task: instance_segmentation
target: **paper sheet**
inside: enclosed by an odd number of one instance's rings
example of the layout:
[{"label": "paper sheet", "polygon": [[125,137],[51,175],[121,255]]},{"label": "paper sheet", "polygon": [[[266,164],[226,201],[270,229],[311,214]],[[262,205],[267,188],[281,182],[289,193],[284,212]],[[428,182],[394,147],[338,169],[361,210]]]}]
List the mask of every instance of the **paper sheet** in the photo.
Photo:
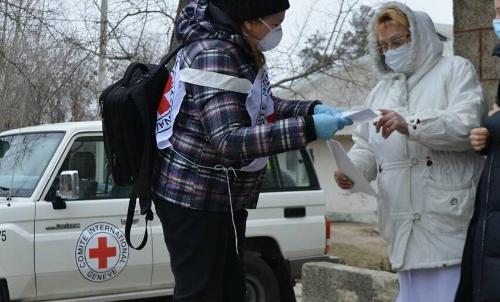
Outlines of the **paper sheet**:
[{"label": "paper sheet", "polygon": [[341,144],[337,141],[333,140],[328,140],[327,143],[328,146],[337,163],[338,171],[342,172],[354,183],[354,187],[350,191],[351,193],[355,193],[359,192],[368,194],[376,197],[378,194],[366,179],[355,167],[347,155]]},{"label": "paper sheet", "polygon": [[361,123],[365,122],[370,121],[380,115],[372,109],[370,108],[365,108],[363,109],[359,109],[347,111],[344,112],[340,115],[344,118],[349,118],[355,123]]}]

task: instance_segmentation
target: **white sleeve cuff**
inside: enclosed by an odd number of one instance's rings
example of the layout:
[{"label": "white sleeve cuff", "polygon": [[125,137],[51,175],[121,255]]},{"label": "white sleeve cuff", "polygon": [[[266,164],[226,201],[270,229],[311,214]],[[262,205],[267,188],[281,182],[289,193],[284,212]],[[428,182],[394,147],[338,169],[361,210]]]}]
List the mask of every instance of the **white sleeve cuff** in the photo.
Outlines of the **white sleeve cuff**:
[{"label": "white sleeve cuff", "polygon": [[410,117],[405,117],[406,122],[408,125],[409,139],[414,141],[417,140],[418,134],[418,129],[421,124],[421,120],[419,117],[415,116],[408,116]]}]

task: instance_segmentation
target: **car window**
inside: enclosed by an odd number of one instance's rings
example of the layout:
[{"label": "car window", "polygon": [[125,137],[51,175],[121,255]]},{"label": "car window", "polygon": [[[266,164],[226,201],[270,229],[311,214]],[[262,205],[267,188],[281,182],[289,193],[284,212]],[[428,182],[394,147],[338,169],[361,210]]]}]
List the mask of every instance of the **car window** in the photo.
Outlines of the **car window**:
[{"label": "car window", "polygon": [[81,137],[75,140],[66,156],[62,165],[58,172],[54,182],[46,199],[54,198],[59,185],[59,176],[61,172],[71,170],[78,171],[79,181],[79,199],[98,199],[121,198],[128,198],[130,191],[130,187],[117,186],[113,184],[111,172],[108,168],[102,135],[93,137]]},{"label": "car window", "polygon": [[295,150],[273,156],[270,158],[265,175],[264,175],[261,189],[265,192],[276,191],[287,191],[302,190],[319,189],[318,181],[311,162],[306,151],[304,150]]},{"label": "car window", "polygon": [[64,132],[46,132],[44,133],[23,133],[0,137],[0,188],[0,196],[24,197],[28,197],[32,195],[38,183],[64,136]]}]

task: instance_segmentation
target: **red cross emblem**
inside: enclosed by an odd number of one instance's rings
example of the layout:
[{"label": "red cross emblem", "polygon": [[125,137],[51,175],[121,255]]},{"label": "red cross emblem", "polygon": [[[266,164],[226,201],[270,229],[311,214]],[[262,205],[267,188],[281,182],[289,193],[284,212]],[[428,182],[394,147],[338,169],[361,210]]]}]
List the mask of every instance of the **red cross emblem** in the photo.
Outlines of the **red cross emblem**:
[{"label": "red cross emblem", "polygon": [[98,247],[89,249],[89,257],[92,259],[97,258],[98,260],[98,267],[99,269],[103,269],[107,268],[108,264],[108,258],[111,257],[115,257],[117,253],[116,252],[116,247],[108,247],[107,244],[107,237],[99,237],[98,240]]},{"label": "red cross emblem", "polygon": [[167,112],[170,108],[171,106],[170,102],[167,97],[170,91],[172,90],[173,86],[173,79],[171,75],[169,75],[169,77],[164,89],[161,100],[160,101],[158,109],[158,113],[163,114]]}]

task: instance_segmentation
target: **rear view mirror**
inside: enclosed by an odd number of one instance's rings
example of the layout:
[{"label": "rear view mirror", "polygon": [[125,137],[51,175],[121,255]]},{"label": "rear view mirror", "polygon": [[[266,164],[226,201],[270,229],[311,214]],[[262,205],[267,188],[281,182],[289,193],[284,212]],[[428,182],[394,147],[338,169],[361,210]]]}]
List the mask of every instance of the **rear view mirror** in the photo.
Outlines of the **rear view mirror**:
[{"label": "rear view mirror", "polygon": [[63,171],[60,175],[59,193],[59,197],[65,200],[75,200],[79,198],[79,178],[78,171],[72,171]]},{"label": "rear view mirror", "polygon": [[0,140],[0,158],[3,158],[7,151],[10,147],[10,143],[9,142],[4,140]]}]

